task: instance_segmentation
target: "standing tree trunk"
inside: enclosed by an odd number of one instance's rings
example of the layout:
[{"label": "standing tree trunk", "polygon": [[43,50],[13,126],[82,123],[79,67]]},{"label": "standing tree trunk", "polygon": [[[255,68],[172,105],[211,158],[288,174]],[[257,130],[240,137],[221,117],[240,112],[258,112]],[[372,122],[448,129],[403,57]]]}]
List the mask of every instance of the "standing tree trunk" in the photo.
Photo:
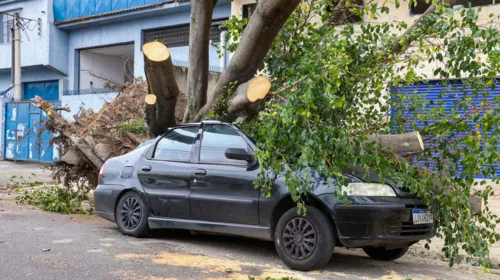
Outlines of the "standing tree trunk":
[{"label": "standing tree trunk", "polygon": [[175,115],[175,108],[179,91],[174,74],[174,70],[169,49],[164,43],[156,41],[143,44],[144,62],[145,72],[148,85],[148,93],[156,96],[156,99],[148,95],[146,101],[153,104],[146,104],[146,122],[148,129],[148,133],[150,137],[155,137],[165,132],[167,128],[176,124]]},{"label": "standing tree trunk", "polygon": [[184,123],[195,117],[198,112],[207,102],[208,75],[209,63],[209,48],[210,30],[212,19],[212,14],[217,0],[193,0],[191,3],[191,18],[189,40],[189,55],[188,78],[188,91],[187,95],[188,99],[187,105],[183,120]]},{"label": "standing tree trunk", "polygon": [[300,2],[300,0],[267,0],[265,1],[259,1],[257,7],[243,33],[237,49],[227,68],[223,73],[218,82],[212,99],[198,112],[193,121],[200,121],[212,107],[221,100],[221,97],[229,97],[235,89],[232,85],[237,87],[242,84],[250,80],[261,66],[275,38],[278,34],[280,30]]}]

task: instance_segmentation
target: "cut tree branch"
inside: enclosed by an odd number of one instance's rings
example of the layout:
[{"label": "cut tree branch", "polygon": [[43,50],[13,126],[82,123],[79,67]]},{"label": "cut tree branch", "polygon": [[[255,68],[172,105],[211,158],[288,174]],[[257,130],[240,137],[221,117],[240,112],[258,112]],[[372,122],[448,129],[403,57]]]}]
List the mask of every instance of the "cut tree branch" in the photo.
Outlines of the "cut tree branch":
[{"label": "cut tree branch", "polygon": [[368,145],[374,144],[374,149],[380,146],[383,150],[382,151],[378,150],[379,152],[386,153],[419,153],[424,151],[424,144],[420,135],[418,131],[413,132],[400,134],[387,134],[371,135],[367,135],[367,140],[362,143],[365,149],[368,149]]},{"label": "cut tree branch", "polygon": [[248,106],[252,103],[262,100],[267,96],[271,87],[271,82],[266,78],[262,76],[257,76],[249,81],[240,85],[236,90],[232,97],[229,101],[228,108],[228,113],[235,116],[242,110]]},{"label": "cut tree branch", "polygon": [[68,107],[57,107],[53,109],[57,111],[62,111],[71,112],[70,108]]},{"label": "cut tree branch", "polygon": [[456,0],[442,0],[441,3],[435,3],[430,6],[424,13],[409,26],[402,35],[398,36],[392,44],[392,48],[391,52],[394,54],[399,53],[404,49],[404,47],[409,45],[416,37],[414,33],[416,29],[420,26],[423,21],[436,11],[437,5],[442,4],[448,4],[452,5]]},{"label": "cut tree branch", "polygon": [[265,1],[259,1],[257,7],[243,33],[237,49],[227,68],[223,73],[216,86],[213,97],[202,108],[192,121],[200,121],[214,105],[221,101],[221,97],[231,97],[231,85],[240,85],[252,79],[257,71],[261,66],[275,38],[286,21],[301,1],[299,0],[269,0]]},{"label": "cut tree branch", "polygon": [[179,90],[174,74],[174,68],[169,50],[166,44],[156,41],[143,44],[144,62],[145,71],[148,87],[148,93],[156,96],[156,104],[146,104],[146,122],[148,129],[148,133],[150,137],[155,137],[163,133],[171,126],[176,125],[175,112],[175,108],[177,101]]},{"label": "cut tree branch", "polygon": [[198,112],[207,101],[208,78],[209,60],[209,48],[210,30],[212,19],[212,14],[217,0],[191,0],[191,18],[189,40],[189,56],[187,105],[183,119],[183,123],[188,122],[195,117]]}]

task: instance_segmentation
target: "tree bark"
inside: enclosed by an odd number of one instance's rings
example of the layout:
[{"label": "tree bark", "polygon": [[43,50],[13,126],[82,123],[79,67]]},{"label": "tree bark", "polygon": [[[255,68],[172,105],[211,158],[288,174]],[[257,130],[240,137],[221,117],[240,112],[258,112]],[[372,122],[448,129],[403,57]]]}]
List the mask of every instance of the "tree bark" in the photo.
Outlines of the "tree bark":
[{"label": "tree bark", "polygon": [[179,91],[174,74],[174,69],[168,46],[161,42],[156,41],[143,44],[144,62],[145,71],[148,87],[148,93],[156,96],[156,104],[146,104],[146,122],[148,129],[148,133],[150,137],[155,137],[163,133],[171,126],[176,125],[175,114],[175,108]]},{"label": "tree bark", "polygon": [[238,86],[250,80],[262,65],[264,59],[280,30],[300,2],[300,0],[264,0],[259,2],[256,9],[243,33],[237,49],[227,68],[223,73],[216,86],[213,97],[198,113],[192,121],[200,121],[213,106],[219,102],[222,96],[229,97],[232,93],[232,84]]},{"label": "tree bark", "polygon": [[207,102],[208,77],[209,61],[209,48],[210,30],[212,19],[212,14],[217,0],[191,0],[191,16],[189,40],[189,53],[187,105],[183,119],[183,123],[189,122]]},{"label": "tree bark", "polygon": [[484,198],[479,196],[474,195],[470,195],[469,198],[469,202],[471,206],[471,208],[470,208],[472,213],[483,213],[485,209],[485,207]]},{"label": "tree bark", "polygon": [[229,101],[228,108],[228,113],[231,115],[236,115],[242,110],[252,103],[256,102],[265,98],[269,92],[271,86],[271,82],[266,78],[262,76],[257,76],[249,81],[240,85],[236,90],[232,97]]},{"label": "tree bark", "polygon": [[97,170],[101,168],[104,162],[93,150],[91,146],[82,138],[77,135],[76,132],[71,130],[69,124],[56,110],[51,104],[36,95],[36,103],[33,103],[33,105],[43,110],[60,128],[60,132],[69,139],[70,139],[74,146],[81,152],[88,162],[94,166]]},{"label": "tree bark", "polygon": [[374,143],[374,148],[376,149],[381,146],[383,150],[379,152],[386,153],[419,153],[424,151],[424,144],[419,132],[417,131],[401,134],[370,135],[366,135],[367,139],[362,145],[366,148],[368,144]]}]

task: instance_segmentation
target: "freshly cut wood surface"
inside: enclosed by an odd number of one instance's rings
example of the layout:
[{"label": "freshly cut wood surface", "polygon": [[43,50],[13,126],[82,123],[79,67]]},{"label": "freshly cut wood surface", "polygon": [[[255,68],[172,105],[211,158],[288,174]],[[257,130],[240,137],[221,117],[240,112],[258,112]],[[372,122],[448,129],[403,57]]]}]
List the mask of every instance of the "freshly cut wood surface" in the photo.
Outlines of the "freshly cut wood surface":
[{"label": "freshly cut wood surface", "polygon": [[252,103],[256,102],[266,97],[271,87],[271,82],[265,77],[261,76],[257,76],[249,81],[240,85],[236,90],[229,101],[228,111],[230,115],[231,114],[237,115],[241,111],[242,111]]},{"label": "freshly cut wood surface", "polygon": [[157,62],[161,62],[166,60],[170,58],[170,52],[168,48],[165,44],[158,41],[152,41],[154,42],[149,42],[144,44],[143,47],[143,52],[146,57],[151,61]]}]

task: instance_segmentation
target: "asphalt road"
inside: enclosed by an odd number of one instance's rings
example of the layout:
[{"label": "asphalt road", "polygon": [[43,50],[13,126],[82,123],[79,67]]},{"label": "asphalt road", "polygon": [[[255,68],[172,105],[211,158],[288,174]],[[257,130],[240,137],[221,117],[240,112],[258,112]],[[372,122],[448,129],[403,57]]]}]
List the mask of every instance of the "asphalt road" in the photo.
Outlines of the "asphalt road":
[{"label": "asphalt road", "polygon": [[150,280],[169,279],[248,279],[249,275],[261,279],[268,277],[293,277],[297,279],[468,279],[500,279],[500,274],[480,274],[478,270],[470,267],[448,268],[447,263],[436,260],[429,260],[408,256],[394,262],[383,262],[371,260],[358,250],[338,249],[325,270],[304,273],[291,271],[283,266],[276,253],[272,243],[236,237],[214,236],[198,234],[194,235],[185,231],[156,231],[149,238],[139,239],[122,235],[114,224],[97,217],[82,215],[66,215],[44,212],[30,206],[16,205],[11,196],[3,196],[0,190],[0,279],[7,280],[110,279],[146,279]]}]

